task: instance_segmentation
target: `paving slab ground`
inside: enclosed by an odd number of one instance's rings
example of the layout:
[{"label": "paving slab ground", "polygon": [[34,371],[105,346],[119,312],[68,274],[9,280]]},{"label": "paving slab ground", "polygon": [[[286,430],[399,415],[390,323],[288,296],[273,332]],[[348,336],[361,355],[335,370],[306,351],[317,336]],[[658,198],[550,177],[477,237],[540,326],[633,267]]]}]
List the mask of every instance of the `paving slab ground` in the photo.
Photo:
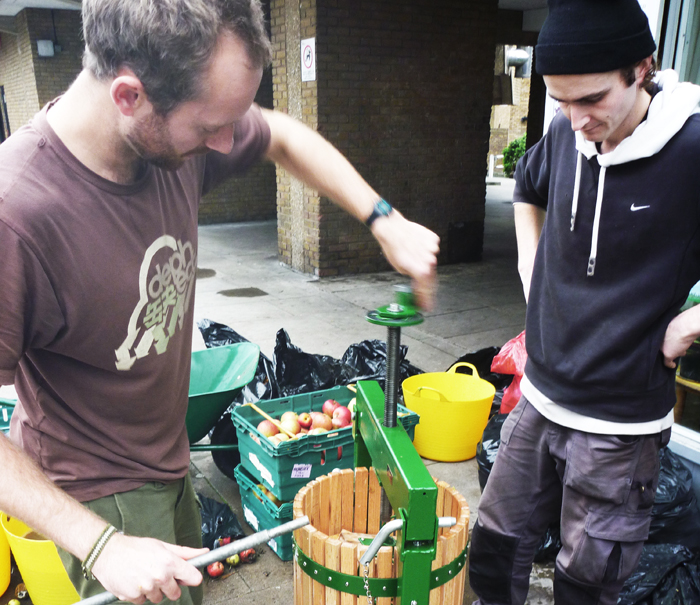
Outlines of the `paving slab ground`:
[{"label": "paving slab ground", "polygon": [[[365,322],[366,312],[393,301],[393,286],[407,283],[406,278],[392,272],[320,280],[293,271],[277,262],[275,222],[260,222],[199,227],[198,275],[195,308],[196,319],[208,319],[227,325],[261,347],[262,352],[272,359],[277,330],[285,329],[294,344],[306,352],[340,357],[351,344],[370,338],[386,339],[386,329]],[[408,346],[407,360],[427,372],[446,371],[461,355],[491,346],[501,346],[524,329],[525,307],[516,265],[516,246],[511,204],[513,180],[495,179],[488,183],[483,261],[476,263],[439,267],[439,291],[435,310],[427,314],[423,324],[402,331],[401,343]],[[238,566],[226,580],[206,580],[204,605],[241,604],[289,605],[293,602],[292,563],[281,561],[267,546],[259,547],[260,556],[256,564]],[[247,532],[253,532],[245,523],[237,484],[219,471],[208,452],[193,452],[191,470],[196,489],[204,495],[228,502]],[[471,511],[470,528],[477,518],[480,493],[475,459],[457,463],[424,461],[433,476],[454,486],[467,500]],[[552,568],[537,566],[533,571],[528,605],[552,604]],[[205,347],[199,331],[195,330],[195,348]],[[467,585],[464,604],[470,605],[474,597]]]}]

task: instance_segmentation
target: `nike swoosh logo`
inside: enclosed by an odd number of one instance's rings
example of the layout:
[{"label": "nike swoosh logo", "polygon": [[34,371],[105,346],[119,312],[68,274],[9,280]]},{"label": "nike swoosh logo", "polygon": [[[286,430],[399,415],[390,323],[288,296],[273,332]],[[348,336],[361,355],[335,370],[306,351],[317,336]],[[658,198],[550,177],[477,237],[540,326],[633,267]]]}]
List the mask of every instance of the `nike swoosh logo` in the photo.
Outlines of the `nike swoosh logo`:
[{"label": "nike swoosh logo", "polygon": [[631,211],[633,212],[641,210],[650,208],[651,207],[650,205],[638,206],[637,206],[633,203],[630,208]]}]

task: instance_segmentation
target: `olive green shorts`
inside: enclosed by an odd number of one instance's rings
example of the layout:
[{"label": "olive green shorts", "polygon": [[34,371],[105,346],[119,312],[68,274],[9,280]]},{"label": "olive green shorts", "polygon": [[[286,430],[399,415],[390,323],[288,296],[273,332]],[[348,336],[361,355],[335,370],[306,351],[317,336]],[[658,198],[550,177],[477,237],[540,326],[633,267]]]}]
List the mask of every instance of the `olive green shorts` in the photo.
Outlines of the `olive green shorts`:
[{"label": "olive green shorts", "polygon": [[[169,484],[152,482],[128,492],[120,493],[83,503],[88,508],[123,532],[127,535],[156,538],[165,542],[198,548],[202,546],[201,535],[201,517],[198,503],[189,475],[180,480]],[[72,555],[59,548],[59,553],[71,580],[82,599],[104,592],[104,588],[95,580],[85,580],[81,568],[81,561]],[[195,587],[183,587],[182,596],[175,602],[179,605],[201,605],[203,594],[202,585]],[[165,599],[161,603],[171,602]]]}]

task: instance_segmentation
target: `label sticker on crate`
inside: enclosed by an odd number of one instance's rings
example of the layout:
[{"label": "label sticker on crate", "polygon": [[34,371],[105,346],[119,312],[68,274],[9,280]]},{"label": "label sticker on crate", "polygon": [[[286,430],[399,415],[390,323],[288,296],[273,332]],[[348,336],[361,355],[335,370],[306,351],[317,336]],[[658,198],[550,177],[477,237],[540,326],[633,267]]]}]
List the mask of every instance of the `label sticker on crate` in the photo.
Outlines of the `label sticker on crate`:
[{"label": "label sticker on crate", "polygon": [[270,540],[269,540],[267,544],[276,554],[277,552],[277,544],[274,538]]},{"label": "label sticker on crate", "polygon": [[312,468],[312,464],[294,464],[291,475],[291,478],[310,478]]},{"label": "label sticker on crate", "polygon": [[243,505],[244,512],[244,516],[248,525],[257,531],[259,528],[259,524],[256,516],[250,509]]},{"label": "label sticker on crate", "polygon": [[271,487],[275,487],[275,483],[272,477],[270,470],[266,468],[264,464],[262,464],[256,454],[249,452],[249,458],[252,463],[259,472],[260,472],[262,479],[266,480]]}]

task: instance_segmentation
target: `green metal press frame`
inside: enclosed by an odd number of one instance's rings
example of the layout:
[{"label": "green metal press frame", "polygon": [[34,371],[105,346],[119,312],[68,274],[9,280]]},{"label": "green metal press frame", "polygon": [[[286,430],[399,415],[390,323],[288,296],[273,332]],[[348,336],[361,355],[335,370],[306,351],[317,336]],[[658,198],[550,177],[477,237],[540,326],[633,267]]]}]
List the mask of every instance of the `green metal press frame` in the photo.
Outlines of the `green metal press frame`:
[{"label": "green metal press frame", "polygon": [[387,367],[386,396],[376,381],[361,381],[357,383],[357,393],[353,429],[355,441],[355,467],[373,467],[390,504],[403,523],[397,538],[397,546],[400,554],[397,563],[397,605],[427,605],[429,601],[432,562],[435,558],[438,533],[438,518],[436,513],[438,489],[408,435],[400,423],[396,423],[396,394],[398,389],[400,334],[400,328],[420,324],[423,320],[414,305],[412,293],[406,289],[397,289],[396,302],[369,313],[366,319],[374,324],[386,326],[389,331],[387,342]]}]

